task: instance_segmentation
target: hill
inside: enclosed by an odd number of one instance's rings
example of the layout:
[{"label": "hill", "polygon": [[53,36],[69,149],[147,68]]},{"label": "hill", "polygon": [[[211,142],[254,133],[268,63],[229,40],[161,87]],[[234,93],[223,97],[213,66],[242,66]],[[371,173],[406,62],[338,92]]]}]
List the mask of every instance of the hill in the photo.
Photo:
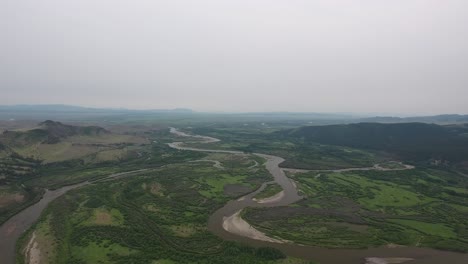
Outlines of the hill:
[{"label": "hill", "polygon": [[370,123],[356,123],[358,124],[315,126],[309,126],[296,129],[279,132],[284,136],[303,140],[305,143],[310,142],[332,145],[336,145],[390,152],[404,159],[419,161],[431,159],[438,160],[444,160],[454,162],[468,160],[468,138],[461,133],[466,132],[466,127],[461,126],[457,127],[453,126],[441,126],[433,124],[415,123],[402,123],[392,124]]},{"label": "hill", "polygon": [[62,124],[63,123],[48,120],[38,124],[38,128],[25,131],[5,131],[0,137],[0,141],[7,145],[13,146],[23,146],[40,143],[47,144],[55,144],[68,137],[80,135],[85,136],[95,136],[99,135],[110,134],[110,132],[101,127],[93,126],[82,127]]},{"label": "hill", "polygon": [[39,129],[45,130],[50,138],[56,139],[60,139],[78,135],[87,136],[97,136],[101,135],[110,134],[110,132],[102,127],[94,126],[86,126],[82,127],[80,126],[66,125],[59,122],[55,122],[50,120],[47,120],[39,124],[40,128]]},{"label": "hill", "polygon": [[96,161],[103,159],[117,159],[128,154],[128,146],[135,144],[142,144],[146,143],[146,139],[139,137],[126,135],[114,134],[104,128],[96,126],[77,126],[69,125],[58,122],[48,120],[43,122],[39,123],[37,127],[29,130],[4,131],[0,136],[0,144],[20,156],[27,158],[32,158],[46,162],[46,163],[81,158],[96,153],[103,153],[91,160]]}]

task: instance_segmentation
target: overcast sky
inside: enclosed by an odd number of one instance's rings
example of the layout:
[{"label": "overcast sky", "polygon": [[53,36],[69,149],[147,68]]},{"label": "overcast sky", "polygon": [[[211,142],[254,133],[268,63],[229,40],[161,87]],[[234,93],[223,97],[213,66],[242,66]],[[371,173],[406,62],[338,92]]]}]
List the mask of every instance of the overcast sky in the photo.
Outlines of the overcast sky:
[{"label": "overcast sky", "polygon": [[449,113],[468,113],[468,0],[462,0],[186,0],[126,0],[0,0],[0,104],[43,104],[54,103],[104,107],[121,107],[142,109],[183,107],[201,111],[285,111],[403,113],[422,114]]}]

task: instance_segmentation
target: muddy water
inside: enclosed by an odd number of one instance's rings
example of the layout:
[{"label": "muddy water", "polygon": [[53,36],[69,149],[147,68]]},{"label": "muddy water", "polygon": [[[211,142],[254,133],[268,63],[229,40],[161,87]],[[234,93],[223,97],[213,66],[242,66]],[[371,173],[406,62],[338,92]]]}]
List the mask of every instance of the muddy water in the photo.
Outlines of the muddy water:
[{"label": "muddy water", "polygon": [[[351,264],[374,263],[392,263],[391,260],[396,258],[407,259],[412,259],[407,263],[416,264],[438,264],[442,263],[459,264],[468,264],[468,254],[464,254],[425,248],[409,247],[402,247],[390,248],[384,247],[365,249],[331,249],[300,245],[291,243],[278,243],[259,240],[239,235],[226,231],[223,227],[224,221],[246,207],[268,207],[285,206],[300,200],[295,184],[285,175],[283,170],[278,165],[284,160],[280,157],[265,154],[255,153],[255,155],[261,156],[267,160],[265,164],[266,168],[273,176],[275,182],[279,184],[283,188],[284,194],[280,199],[273,202],[260,204],[251,199],[265,187],[266,183],[258,190],[239,199],[230,201],[224,206],[218,210],[209,218],[208,229],[225,240],[239,241],[254,246],[267,246],[279,249],[290,256],[314,260],[324,264],[331,263],[329,264],[347,263]],[[238,154],[243,154],[239,151],[231,151],[207,149],[200,149],[188,147],[184,147],[182,142],[168,144],[172,147],[181,150],[186,150]],[[201,139],[206,143],[220,141],[211,137],[195,136],[199,139]],[[192,137],[171,127],[171,132],[180,136]],[[378,165],[370,168],[362,168],[362,170],[369,170],[371,169],[382,170]],[[412,167],[406,167],[408,170]]]},{"label": "muddy water", "polygon": [[64,187],[53,191],[47,190],[41,200],[37,203],[25,209],[11,218],[0,227],[0,249],[1,263],[14,263],[16,242],[21,235],[36,222],[42,212],[50,202],[72,189],[89,184],[88,182],[78,184]]},{"label": "muddy water", "polygon": [[[20,236],[36,222],[40,216],[42,212],[50,202],[61,196],[70,190],[94,183],[86,181],[78,184],[66,186],[55,190],[47,190],[39,202],[28,207],[12,217],[0,227],[0,263],[5,264],[11,264],[15,263],[15,251],[16,243]],[[134,173],[143,171],[145,169],[141,170],[119,173],[111,175],[102,180],[107,180],[113,178],[117,178]],[[100,179],[94,182],[101,181]]]}]

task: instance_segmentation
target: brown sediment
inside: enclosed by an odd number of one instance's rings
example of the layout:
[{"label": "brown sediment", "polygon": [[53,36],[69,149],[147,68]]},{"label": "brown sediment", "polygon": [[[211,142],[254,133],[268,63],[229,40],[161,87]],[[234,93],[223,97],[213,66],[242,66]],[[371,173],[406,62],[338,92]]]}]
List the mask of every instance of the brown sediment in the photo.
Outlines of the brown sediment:
[{"label": "brown sediment", "polygon": [[284,241],[277,239],[269,237],[262,232],[257,230],[249,224],[240,216],[241,210],[240,210],[230,216],[224,217],[223,222],[223,229],[231,233],[257,240],[270,242],[275,243],[284,243]]},{"label": "brown sediment", "polygon": [[41,260],[41,252],[39,248],[38,242],[36,240],[36,234],[34,231],[25,249],[25,259],[27,264],[37,264],[42,263]]},{"label": "brown sediment", "polygon": [[280,191],[274,195],[273,196],[261,199],[259,199],[253,198],[253,200],[260,204],[273,203],[280,201],[284,196],[284,191]]},{"label": "brown sediment", "polygon": [[384,258],[368,257],[370,258],[366,258],[366,264],[395,264],[402,263],[413,260],[415,259],[409,258],[396,257],[392,258]]}]

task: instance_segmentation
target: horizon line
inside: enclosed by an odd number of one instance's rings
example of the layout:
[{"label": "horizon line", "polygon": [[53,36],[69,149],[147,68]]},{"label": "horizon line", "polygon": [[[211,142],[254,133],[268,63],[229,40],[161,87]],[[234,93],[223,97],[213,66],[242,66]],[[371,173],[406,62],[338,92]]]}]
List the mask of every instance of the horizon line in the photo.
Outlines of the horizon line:
[{"label": "horizon line", "polygon": [[237,111],[215,110],[209,110],[201,111],[186,107],[162,108],[140,108],[142,109],[123,107],[88,106],[69,104],[52,103],[40,104],[26,104],[21,103],[19,104],[0,104],[0,107],[41,107],[52,106],[72,107],[93,110],[111,110],[116,111],[117,110],[127,111],[182,111],[203,114],[317,114],[340,115],[349,115],[373,117],[400,117],[398,118],[417,117],[439,116],[448,115],[459,115],[461,116],[468,115],[468,113],[456,113],[452,112],[448,113],[436,113],[432,114],[416,113],[402,113],[380,112],[363,112],[341,111],[337,112],[317,111],[280,111],[276,110],[258,111]]}]

